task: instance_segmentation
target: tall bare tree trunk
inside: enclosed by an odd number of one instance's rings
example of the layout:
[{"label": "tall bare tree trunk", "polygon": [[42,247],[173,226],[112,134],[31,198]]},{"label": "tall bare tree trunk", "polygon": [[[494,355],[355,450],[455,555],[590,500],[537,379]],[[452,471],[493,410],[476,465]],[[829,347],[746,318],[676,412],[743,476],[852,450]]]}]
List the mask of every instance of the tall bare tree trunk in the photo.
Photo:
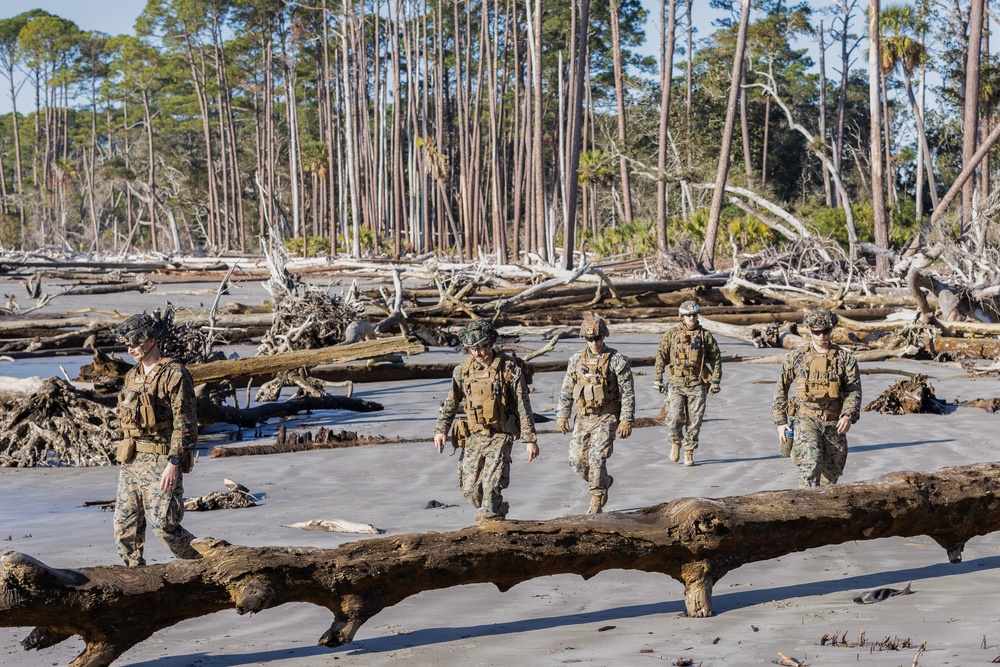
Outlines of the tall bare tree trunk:
[{"label": "tall bare tree trunk", "polygon": [[850,69],[850,58],[854,48],[848,44],[853,38],[849,31],[852,11],[854,7],[854,0],[842,0],[841,5],[842,14],[841,43],[841,77],[838,94],[836,141],[833,158],[837,169],[838,176],[843,178],[844,137],[846,120],[846,103]]},{"label": "tall bare tree trunk", "polygon": [[157,217],[155,207],[156,194],[155,165],[155,158],[153,138],[152,117],[147,91],[142,89],[142,98],[147,139],[148,165],[147,183],[149,190],[149,200],[148,205],[150,217],[151,248],[154,253],[158,252],[158,246],[156,228]]},{"label": "tall bare tree trunk", "polygon": [[14,82],[14,75],[15,65],[12,60],[8,65],[9,96],[11,101],[11,113],[15,155],[14,173],[15,177],[15,190],[17,194],[17,203],[19,214],[19,224],[20,240],[23,247],[26,241],[26,229],[25,206],[21,149],[19,134],[19,119],[16,102],[17,94],[17,88]]},{"label": "tall bare tree trunk", "polygon": [[[933,170],[933,157],[926,140],[924,117],[920,107],[913,93],[911,77],[907,69],[903,67],[904,84],[914,116],[918,133],[918,145],[922,161],[918,161],[917,182],[918,180],[917,220],[921,220],[922,212],[922,192],[920,186],[922,186],[922,169],[926,164],[929,192],[934,208],[938,206],[938,198]],[[921,90],[921,99],[924,94]]]},{"label": "tall bare tree trunk", "polygon": [[624,79],[621,49],[621,41],[618,14],[620,10],[620,0],[611,0],[610,9],[614,66],[614,74],[618,115],[618,122],[619,162],[622,193],[623,215],[626,224],[631,224],[633,213],[628,160],[626,156],[627,149],[626,126],[626,107]]},{"label": "tall bare tree trunk", "polygon": [[[742,149],[747,187],[753,189],[753,170],[749,129],[748,110],[748,95],[745,87],[746,81],[746,62],[741,68],[739,103]],[[765,137],[767,132],[766,118],[765,120]]]},{"label": "tall bare tree trunk", "polygon": [[532,58],[532,83],[534,103],[532,111],[533,143],[532,149],[534,205],[535,249],[544,261],[549,261],[545,232],[546,220],[544,171],[544,151],[542,125],[544,109],[542,91],[542,57],[541,41],[542,13],[541,0],[534,0],[534,15],[531,11],[532,0],[527,0],[529,18],[532,22],[529,33],[529,41]]},{"label": "tall bare tree trunk", "polygon": [[[825,40],[824,23],[821,19],[819,26],[819,73],[820,77],[819,82],[820,105],[819,112],[819,130],[821,141],[825,144],[829,140],[826,121],[826,86],[825,59]],[[830,184],[830,180],[826,169],[822,169],[821,174],[824,188],[825,204],[828,208],[833,206],[833,191]]]},{"label": "tall bare tree trunk", "polygon": [[[685,85],[686,93],[686,120],[687,138],[686,144],[687,165],[689,169],[693,169],[692,140],[693,132],[692,117],[693,91],[692,73],[693,65],[693,0],[687,0],[687,26],[686,77]],[[683,191],[681,198],[683,211]]]},{"label": "tall bare tree trunk", "polygon": [[750,0],[741,0],[741,17],[738,31],[731,76],[731,87],[729,95],[725,124],[720,146],[720,154],[711,207],[705,233],[705,239],[699,258],[699,263],[703,271],[711,272],[715,270],[714,259],[716,239],[720,220],[731,151],[731,145],[740,90],[750,9]]},{"label": "tall bare tree trunk", "polygon": [[574,259],[573,255],[575,244],[577,202],[579,191],[579,164],[582,145],[582,127],[584,111],[584,85],[585,71],[588,66],[589,16],[590,0],[580,0],[580,13],[576,29],[576,40],[574,60],[572,104],[570,111],[570,119],[571,131],[569,149],[569,162],[565,176],[567,193],[567,212],[564,224],[564,255],[563,268],[568,269],[574,268]]},{"label": "tall bare tree trunk", "polygon": [[[924,160],[930,165],[928,179],[933,181],[933,162],[926,147],[926,137],[923,137],[918,148],[918,153],[916,177],[916,202],[915,217],[918,228],[922,226],[923,216],[923,178]],[[921,63],[920,68],[919,93],[919,103],[915,106],[912,91],[912,86],[908,94],[915,116],[918,120],[918,132],[924,132],[921,121],[924,116],[925,104],[926,65]],[[936,208],[936,188],[929,187],[930,194],[935,200]],[[922,31],[921,36],[921,43],[925,43],[926,33]],[[904,76],[906,71],[904,67]]]},{"label": "tall bare tree trunk", "polygon": [[[980,179],[979,190],[980,200],[983,204],[984,208],[990,197],[990,155],[988,152],[983,159],[979,169]],[[988,127],[992,120],[993,106],[987,105],[986,109],[980,111],[979,128],[980,138],[976,145],[980,145],[988,134]],[[990,15],[988,5],[988,0],[983,0],[984,10],[981,52],[989,55],[989,38],[990,34],[989,21]],[[977,234],[977,238],[984,239],[985,235]],[[982,224],[976,227],[981,228]]]},{"label": "tall bare tree trunk", "polygon": [[[880,70],[880,31],[879,27],[880,9],[880,0],[869,0],[868,23],[869,53],[870,155],[874,241],[876,245],[888,249],[888,225],[885,202],[882,144],[882,134]],[[888,258],[879,253],[876,258],[876,274],[883,278],[888,277]]]},{"label": "tall bare tree trunk", "polygon": [[[964,97],[963,148],[963,165],[968,164],[976,150],[979,133],[979,81],[981,46],[984,12],[984,0],[970,0],[968,47],[966,59],[966,73]],[[972,221],[973,209],[973,198],[976,188],[976,178],[970,178],[964,185],[962,191],[962,210],[959,237],[964,238]]]},{"label": "tall bare tree trunk", "polygon": [[671,93],[676,21],[676,0],[664,0],[661,16],[665,24],[662,34],[660,63],[661,67],[661,101],[658,142],[657,183],[657,240],[658,262],[662,264],[666,260],[667,244],[667,229],[666,222],[667,210],[666,173],[667,154],[669,141],[668,135],[670,102]]}]

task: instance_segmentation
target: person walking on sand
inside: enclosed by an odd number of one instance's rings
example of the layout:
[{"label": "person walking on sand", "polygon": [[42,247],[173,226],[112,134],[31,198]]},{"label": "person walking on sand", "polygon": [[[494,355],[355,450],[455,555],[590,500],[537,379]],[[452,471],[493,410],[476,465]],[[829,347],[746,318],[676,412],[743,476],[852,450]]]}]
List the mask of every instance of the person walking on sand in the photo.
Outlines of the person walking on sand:
[{"label": "person walking on sand", "polygon": [[126,375],[123,388],[118,400],[117,419],[125,436],[116,453],[121,466],[114,516],[114,535],[119,555],[128,567],[145,565],[143,554],[147,522],[155,534],[176,557],[183,559],[200,559],[199,553],[190,545],[195,536],[180,525],[184,514],[183,491],[183,472],[189,472],[198,433],[194,388],[190,373],[180,362],[161,356],[158,340],[163,332],[161,322],[144,313],[131,316],[114,330],[137,363]]},{"label": "person walking on sand", "polygon": [[[557,415],[557,426],[563,434],[572,433],[569,449],[569,463],[576,473],[588,483],[591,499],[588,514],[599,514],[607,502],[609,489],[615,478],[607,473],[607,459],[611,456],[616,435],[624,439],[631,435],[635,409],[633,376],[628,360],[616,350],[605,345],[605,338],[610,334],[607,325],[601,317],[584,319],[579,336],[586,341],[586,346],[570,357],[562,384]],[[569,420],[574,402],[578,412],[575,425],[571,430]]]},{"label": "person walking on sand", "polygon": [[[688,300],[680,305],[678,312],[682,324],[667,331],[660,339],[655,364],[654,388],[661,393],[667,393],[667,427],[671,442],[670,461],[678,462],[683,444],[685,466],[694,466],[694,451],[698,448],[700,431],[706,406],[706,393],[719,394],[722,373],[719,347],[712,334],[701,327],[698,318],[700,307],[696,301]],[[667,373],[667,385],[662,381],[665,369]]]},{"label": "person walking on sand", "polygon": [[[774,394],[772,405],[772,417],[782,438],[789,423],[793,429],[791,459],[798,468],[798,485],[803,488],[834,484],[843,474],[848,452],[846,433],[859,420],[862,396],[860,376],[856,359],[851,353],[830,342],[831,332],[837,322],[837,316],[823,307],[808,311],[804,319],[811,336],[809,345],[786,356]],[[794,382],[795,396],[789,399],[787,393]]]},{"label": "person walking on sand", "polygon": [[[502,499],[502,492],[509,484],[511,453],[514,440],[523,439],[529,463],[540,454],[525,374],[517,360],[493,349],[498,334],[486,320],[477,320],[461,327],[460,340],[470,353],[468,358],[453,371],[450,391],[440,410],[434,433],[434,444],[441,454],[454,420],[453,442],[462,449],[458,466],[459,485],[464,495],[476,509],[476,523],[505,518],[510,504]],[[465,418],[454,421],[460,405],[464,408]]]}]

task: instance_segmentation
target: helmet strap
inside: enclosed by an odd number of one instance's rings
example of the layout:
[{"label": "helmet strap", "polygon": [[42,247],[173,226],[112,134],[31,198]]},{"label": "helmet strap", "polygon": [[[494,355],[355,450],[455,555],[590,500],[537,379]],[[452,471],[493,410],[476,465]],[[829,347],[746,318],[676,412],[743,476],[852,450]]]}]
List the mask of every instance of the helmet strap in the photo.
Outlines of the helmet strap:
[{"label": "helmet strap", "polygon": [[[157,345],[155,339],[148,338],[145,340],[154,340],[154,344],[147,349],[143,351],[143,353],[137,360],[137,364],[143,363],[149,356]],[[142,345],[145,345],[145,341],[144,341]]]}]

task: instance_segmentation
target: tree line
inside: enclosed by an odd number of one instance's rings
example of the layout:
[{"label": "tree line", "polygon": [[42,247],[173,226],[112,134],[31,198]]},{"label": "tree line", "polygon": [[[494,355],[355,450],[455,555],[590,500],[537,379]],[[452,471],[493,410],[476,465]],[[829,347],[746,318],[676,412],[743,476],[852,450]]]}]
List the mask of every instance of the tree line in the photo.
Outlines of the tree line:
[{"label": "tree line", "polygon": [[[931,0],[880,7],[879,0],[835,0],[823,7],[772,0],[713,0],[714,29],[703,37],[693,27],[694,0],[664,0],[650,23],[640,0],[317,0],[304,4],[275,0],[149,0],[131,36],[82,31],[72,22],[37,9],[0,21],[0,64],[13,110],[0,121],[0,244],[28,250],[50,244],[83,252],[256,252],[270,225],[282,230],[289,246],[305,254],[385,255],[448,253],[467,260],[490,253],[500,262],[544,261],[572,267],[583,251],[605,256],[662,258],[676,247],[696,248],[700,268],[714,269],[717,249],[754,250],[804,235],[830,236],[855,257],[859,245],[901,249],[931,233],[945,233],[980,248],[989,241],[987,221],[996,206],[987,141],[996,116],[998,84],[984,0],[935,5]],[[987,155],[961,189],[961,209],[952,225],[928,225],[945,192],[984,146]],[[31,93],[32,108],[20,109],[22,88]],[[820,43],[818,64],[803,44]],[[642,56],[647,41],[658,55]]]}]

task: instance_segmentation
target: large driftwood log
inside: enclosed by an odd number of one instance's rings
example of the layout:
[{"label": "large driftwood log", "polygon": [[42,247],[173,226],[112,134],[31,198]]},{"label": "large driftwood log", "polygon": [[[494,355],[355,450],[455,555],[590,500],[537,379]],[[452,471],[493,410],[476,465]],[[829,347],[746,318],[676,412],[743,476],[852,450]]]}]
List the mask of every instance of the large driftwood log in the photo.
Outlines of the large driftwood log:
[{"label": "large driftwood log", "polygon": [[400,337],[389,338],[309,350],[300,350],[272,355],[249,357],[192,365],[188,368],[196,385],[228,378],[280,373],[284,371],[331,362],[342,362],[373,358],[391,353],[403,353],[412,356],[426,351],[426,347],[418,341]]},{"label": "large driftwood log", "polygon": [[244,428],[250,428],[276,417],[284,417],[315,410],[346,410],[358,412],[368,412],[381,411],[384,406],[377,402],[342,396],[304,396],[281,402],[267,403],[250,408],[242,409],[226,405],[220,405],[208,400],[199,400],[197,408],[199,424],[203,426],[209,424],[221,422],[231,423]]},{"label": "large driftwood log", "polygon": [[209,538],[194,542],[203,559],[131,568],[110,566],[65,570],[51,568],[29,556],[8,550],[0,559],[0,627],[36,627],[21,644],[28,650],[48,647],[79,634],[87,646],[72,664],[76,667],[103,667],[151,634],[184,620],[231,608],[244,615],[299,600],[328,608],[335,619],[318,643],[337,647],[351,641],[361,626],[380,611],[420,592],[476,583],[494,583],[502,592],[532,578],[567,573],[590,577],[608,569],[632,569],[665,574],[684,583],[687,615],[702,618],[712,614],[712,586],[724,575],[742,565],[826,545],[896,536],[928,535],[946,550],[950,562],[959,563],[967,540],[1000,529],[1000,463],[985,463],[931,472],[899,472],[866,482],[807,489],[763,492],[719,499],[683,498],[640,511],[540,521],[495,521],[453,532],[403,535],[355,542],[333,549],[235,546]]}]

